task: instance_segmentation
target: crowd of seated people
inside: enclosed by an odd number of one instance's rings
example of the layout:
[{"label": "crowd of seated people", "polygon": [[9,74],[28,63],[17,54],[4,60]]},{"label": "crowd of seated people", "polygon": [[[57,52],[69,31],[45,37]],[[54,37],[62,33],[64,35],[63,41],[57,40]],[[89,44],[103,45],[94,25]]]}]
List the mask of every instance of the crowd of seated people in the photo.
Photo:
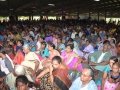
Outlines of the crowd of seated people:
[{"label": "crowd of seated people", "polygon": [[104,21],[80,20],[68,20],[60,21],[62,20],[51,21],[53,20],[47,21],[20,21],[12,23],[10,22],[6,22],[0,23],[0,90],[120,90],[120,26],[113,23],[107,23]]}]

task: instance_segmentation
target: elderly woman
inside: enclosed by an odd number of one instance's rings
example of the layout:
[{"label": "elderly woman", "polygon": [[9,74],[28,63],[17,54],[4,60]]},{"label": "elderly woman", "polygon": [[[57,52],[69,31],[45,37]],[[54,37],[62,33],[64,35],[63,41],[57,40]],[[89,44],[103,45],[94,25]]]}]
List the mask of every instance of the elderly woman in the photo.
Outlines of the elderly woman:
[{"label": "elderly woman", "polygon": [[31,52],[29,46],[30,45],[24,45],[23,48],[24,54],[25,52],[25,57],[23,62],[20,64],[22,65],[31,71],[33,71],[30,73],[34,76],[37,71],[37,70],[42,69],[42,65],[40,60],[39,59],[39,58],[35,52]]}]

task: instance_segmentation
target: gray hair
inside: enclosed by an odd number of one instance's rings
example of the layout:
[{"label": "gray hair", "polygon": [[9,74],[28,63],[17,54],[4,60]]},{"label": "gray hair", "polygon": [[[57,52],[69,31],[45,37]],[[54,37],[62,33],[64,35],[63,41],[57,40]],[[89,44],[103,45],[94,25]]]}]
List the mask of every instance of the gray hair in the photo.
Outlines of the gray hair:
[{"label": "gray hair", "polygon": [[90,78],[91,76],[93,80],[94,78],[94,74],[92,69],[90,68],[86,68],[84,69],[88,70]]},{"label": "gray hair", "polygon": [[94,77],[94,74],[92,69],[88,68],[89,73],[92,78]]},{"label": "gray hair", "polygon": [[31,49],[29,48],[31,47],[27,44],[26,44],[22,46],[24,47],[23,48]]}]

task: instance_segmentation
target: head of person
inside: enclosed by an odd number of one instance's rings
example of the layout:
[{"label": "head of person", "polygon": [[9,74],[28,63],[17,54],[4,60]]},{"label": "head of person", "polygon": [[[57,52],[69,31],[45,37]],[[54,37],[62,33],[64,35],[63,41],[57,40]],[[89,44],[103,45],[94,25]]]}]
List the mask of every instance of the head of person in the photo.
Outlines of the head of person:
[{"label": "head of person", "polygon": [[97,42],[100,42],[101,41],[101,37],[98,37],[97,40]]},{"label": "head of person", "polygon": [[68,43],[69,44],[73,43],[74,40],[71,38],[69,38]]},{"label": "head of person", "polygon": [[115,62],[117,63],[113,63],[112,67],[112,71],[115,73],[119,73],[120,67],[120,66],[119,62]]},{"label": "head of person", "polygon": [[49,51],[54,50],[55,49],[55,45],[51,42],[48,42],[48,47]]},{"label": "head of person", "polygon": [[86,40],[86,45],[88,45],[92,42],[90,40]]},{"label": "head of person", "polygon": [[28,84],[29,82],[26,76],[25,75],[21,75],[17,77],[16,80],[16,86],[17,90],[28,90]]},{"label": "head of person", "polygon": [[60,66],[62,62],[62,60],[60,56],[54,56],[52,59],[52,64],[54,69],[58,69]]},{"label": "head of person", "polygon": [[57,43],[62,43],[62,38],[59,37],[57,40]]},{"label": "head of person", "polygon": [[118,62],[118,58],[116,56],[112,56],[109,60],[109,65],[112,67],[113,64]]},{"label": "head of person", "polygon": [[79,34],[77,34],[76,33],[75,38],[79,38]]},{"label": "head of person", "polygon": [[69,53],[73,51],[74,47],[74,45],[72,44],[68,44],[66,47],[66,52]]},{"label": "head of person", "polygon": [[111,40],[110,38],[110,43],[113,44],[117,43],[116,42],[116,40],[112,38]]},{"label": "head of person", "polygon": [[36,39],[40,42],[43,42],[44,40],[44,38],[40,36]]},{"label": "head of person", "polygon": [[41,43],[41,47],[42,49],[46,48],[47,45],[45,41],[44,41],[42,42]]},{"label": "head of person", "polygon": [[23,52],[26,54],[30,52],[30,46],[27,44],[26,43],[23,47]]},{"label": "head of person", "polygon": [[107,52],[109,49],[109,45],[108,44],[104,44],[103,47],[103,52]]},{"label": "head of person", "polygon": [[3,58],[4,58],[4,57],[6,53],[6,51],[4,49],[0,51],[0,57]]},{"label": "head of person", "polygon": [[92,80],[93,76],[93,71],[92,70],[88,68],[84,68],[81,75],[81,80],[83,84],[87,84],[88,83]]},{"label": "head of person", "polygon": [[20,47],[24,45],[24,42],[22,40],[18,40],[17,42],[17,46],[21,46]]},{"label": "head of person", "polygon": [[33,36],[29,36],[29,41],[34,41],[34,37]]}]

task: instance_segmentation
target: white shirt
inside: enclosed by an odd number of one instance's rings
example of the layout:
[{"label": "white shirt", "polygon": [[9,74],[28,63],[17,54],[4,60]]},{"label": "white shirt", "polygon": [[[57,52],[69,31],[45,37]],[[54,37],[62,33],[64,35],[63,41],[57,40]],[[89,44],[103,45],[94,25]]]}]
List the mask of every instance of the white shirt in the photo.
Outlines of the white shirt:
[{"label": "white shirt", "polygon": [[39,62],[39,69],[43,68],[42,67],[42,64],[39,59],[37,55],[33,52],[28,52],[30,53],[26,54],[24,60],[21,64],[21,65],[32,68],[34,71],[35,65],[35,61],[38,60]]},{"label": "white shirt", "polygon": [[5,62],[6,61],[2,60],[2,58],[0,58],[0,67],[2,72],[5,72],[5,74],[9,74],[10,73],[8,69],[5,64]]},{"label": "white shirt", "polygon": [[99,63],[103,61],[103,57],[105,56],[106,52],[104,53],[102,53],[100,57],[98,59],[97,63]]},{"label": "white shirt", "polygon": [[78,77],[74,82],[73,80],[71,87],[70,86],[69,90],[98,90],[96,85],[94,81],[92,80],[87,84],[83,87],[82,86],[82,82],[80,77]]},{"label": "white shirt", "polygon": [[37,46],[37,50],[39,50],[41,47],[41,43],[38,41],[36,45]]},{"label": "white shirt", "polygon": [[71,38],[74,39],[76,34],[78,33],[74,32],[71,34]]}]

